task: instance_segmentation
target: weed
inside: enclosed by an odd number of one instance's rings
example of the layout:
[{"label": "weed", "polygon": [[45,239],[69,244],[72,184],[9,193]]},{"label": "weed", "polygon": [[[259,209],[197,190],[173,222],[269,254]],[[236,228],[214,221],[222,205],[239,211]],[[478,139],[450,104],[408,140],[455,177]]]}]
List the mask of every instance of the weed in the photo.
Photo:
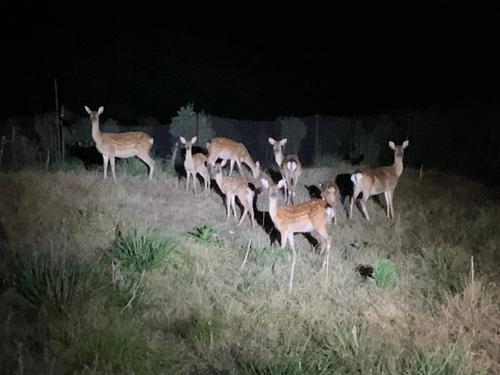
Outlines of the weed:
[{"label": "weed", "polygon": [[13,257],[8,264],[9,283],[24,300],[27,309],[36,311],[43,307],[54,313],[66,313],[77,307],[91,295],[93,294],[94,288],[92,281],[93,277],[93,269],[89,266],[78,263],[72,260],[57,260],[48,254],[35,255],[30,257]]},{"label": "weed", "polygon": [[210,226],[204,225],[206,226],[201,227],[197,227],[187,233],[189,234],[197,239],[201,242],[206,243],[211,243],[216,235],[216,231]]},{"label": "weed", "polygon": [[396,287],[397,277],[394,263],[390,260],[386,259],[382,259],[376,261],[373,266],[373,276],[375,280],[376,285],[380,287]]},{"label": "weed", "polygon": [[174,240],[157,232],[151,231],[141,232],[134,231],[117,240],[105,253],[106,257],[112,260],[115,259],[122,262],[125,267],[131,268],[139,272],[152,270],[160,266],[165,258],[176,246]]}]

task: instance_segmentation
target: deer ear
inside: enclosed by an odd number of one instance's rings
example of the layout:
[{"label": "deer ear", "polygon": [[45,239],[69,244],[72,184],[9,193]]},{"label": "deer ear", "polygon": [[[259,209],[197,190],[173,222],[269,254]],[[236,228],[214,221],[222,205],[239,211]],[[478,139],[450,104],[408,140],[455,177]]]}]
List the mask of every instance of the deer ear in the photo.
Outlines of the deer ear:
[{"label": "deer ear", "polygon": [[279,189],[280,188],[285,187],[286,185],[286,181],[287,180],[283,179],[279,181],[277,185]]},{"label": "deer ear", "polygon": [[394,150],[395,149],[395,145],[393,141],[390,141],[389,144],[390,148]]},{"label": "deer ear", "polygon": [[86,111],[86,112],[90,114],[91,112],[91,110],[86,106],[84,106],[84,107]]},{"label": "deer ear", "polygon": [[222,160],[221,165],[222,167],[226,165],[227,161],[227,159],[223,159],[225,160]]},{"label": "deer ear", "polygon": [[268,142],[272,145],[274,145],[276,142],[273,138],[269,137]]},{"label": "deer ear", "polygon": [[402,146],[404,150],[406,148],[409,146],[409,142],[407,139],[403,144]]},{"label": "deer ear", "polygon": [[281,140],[280,143],[282,146],[286,144],[287,142],[287,138],[285,138]]},{"label": "deer ear", "polygon": [[180,140],[184,145],[186,142],[185,138],[181,136],[180,139]]},{"label": "deer ear", "polygon": [[191,141],[193,145],[196,141],[197,139],[197,136],[193,137]]},{"label": "deer ear", "polygon": [[98,110],[98,115],[102,114],[104,110],[104,108],[102,105]]},{"label": "deer ear", "polygon": [[262,178],[261,181],[262,185],[267,188],[269,188],[269,183],[266,179]]}]

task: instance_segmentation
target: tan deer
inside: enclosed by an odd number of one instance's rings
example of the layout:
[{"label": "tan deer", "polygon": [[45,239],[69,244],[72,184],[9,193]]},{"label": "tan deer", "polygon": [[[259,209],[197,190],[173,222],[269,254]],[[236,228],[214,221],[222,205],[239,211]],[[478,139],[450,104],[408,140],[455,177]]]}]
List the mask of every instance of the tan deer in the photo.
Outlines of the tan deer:
[{"label": "tan deer", "polygon": [[190,176],[192,176],[194,191],[196,195],[196,179],[197,174],[200,174],[204,180],[204,188],[206,193],[208,193],[210,188],[210,176],[207,167],[207,158],[204,154],[200,153],[192,154],[192,145],[196,142],[197,138],[195,135],[191,140],[187,140],[181,136],[180,140],[186,147],[186,152],[184,164],[187,176],[186,187],[186,191],[188,191],[189,187]]},{"label": "tan deer", "polygon": [[268,141],[273,146],[276,162],[278,165],[284,178],[285,178],[287,183],[285,190],[286,204],[294,204],[293,198],[295,195],[295,189],[302,171],[302,166],[300,161],[297,155],[290,155],[284,156],[282,152],[282,148],[287,142],[287,138],[282,139],[281,141],[277,141],[272,138],[269,138]]},{"label": "tan deer", "polygon": [[356,200],[360,202],[362,207],[363,213],[366,219],[370,220],[366,207],[366,202],[370,196],[376,195],[384,193],[386,202],[386,213],[389,218],[394,218],[393,199],[393,194],[399,178],[403,171],[403,162],[404,150],[410,145],[408,140],[401,145],[396,146],[391,140],[388,145],[394,150],[394,163],[390,166],[362,170],[354,173],[351,177],[354,187],[354,194],[350,206],[349,218],[352,218],[353,206]]},{"label": "tan deer", "polygon": [[[337,206],[337,202],[339,195],[339,189],[335,181],[329,180],[327,181],[326,181],[320,185],[321,190],[321,194],[324,200],[326,200],[330,206],[334,208],[334,214]],[[337,219],[335,214],[332,219],[333,219],[333,224],[336,224]]]},{"label": "tan deer", "polygon": [[101,106],[97,111],[92,111],[85,105],[85,110],[89,113],[92,125],[92,136],[96,144],[96,147],[103,157],[104,171],[104,179],[107,179],[107,171],[108,161],[110,161],[113,176],[113,180],[116,181],[115,168],[115,157],[122,158],[128,158],[136,156],[146,163],[149,167],[149,179],[152,179],[154,168],[154,160],[150,157],[149,153],[153,144],[154,139],[143,132],[109,133],[104,133],[99,130],[99,117],[105,109]]},{"label": "tan deer", "polygon": [[264,177],[261,181],[263,186],[269,189],[269,213],[274,224],[281,234],[281,247],[285,248],[288,239],[290,243],[293,257],[292,259],[291,272],[289,284],[289,291],[292,291],[296,254],[294,244],[294,233],[309,233],[315,230],[320,234],[322,245],[322,252],[326,251],[327,254],[323,266],[328,270],[328,263],[331,237],[326,230],[326,225],[334,215],[334,209],[324,199],[316,199],[295,205],[278,207],[277,202],[279,191],[286,183],[285,179],[280,180],[277,185],[270,183]]},{"label": "tan deer", "polygon": [[243,176],[242,163],[245,163],[251,170],[254,178],[258,178],[261,171],[259,162],[254,163],[254,162],[244,145],[226,138],[217,137],[207,143],[207,148],[209,152],[208,161],[213,166],[218,158],[226,160],[230,159],[230,170],[229,175],[232,174],[234,163],[236,162],[241,173]]},{"label": "tan deer", "polygon": [[236,221],[238,222],[236,210],[235,197],[237,196],[244,208],[240,219],[238,223],[239,227],[242,223],[247,213],[249,214],[252,227],[255,227],[254,211],[253,207],[254,195],[254,191],[249,186],[249,182],[244,176],[223,176],[222,167],[226,164],[227,160],[224,159],[221,163],[217,163],[213,165],[216,183],[217,183],[220,189],[226,196],[227,220],[229,220],[232,210]]}]

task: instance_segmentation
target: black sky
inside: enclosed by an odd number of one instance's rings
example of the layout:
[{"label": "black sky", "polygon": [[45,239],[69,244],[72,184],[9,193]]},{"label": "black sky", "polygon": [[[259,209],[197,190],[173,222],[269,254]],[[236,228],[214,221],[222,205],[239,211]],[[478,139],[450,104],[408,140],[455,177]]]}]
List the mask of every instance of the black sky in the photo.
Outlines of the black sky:
[{"label": "black sky", "polygon": [[281,3],[266,1],[197,1],[155,2],[146,0],[139,2],[68,1],[34,5],[26,2],[4,5],[1,27],[6,55],[0,65],[4,78],[4,98],[1,105],[2,118],[54,109],[54,77],[58,80],[59,100],[71,110],[83,112],[83,106],[105,106],[110,116],[128,122],[140,116],[152,116],[167,123],[180,107],[194,101],[195,108],[219,116],[249,120],[274,119],[278,116],[304,116],[317,113],[331,115],[363,115],[380,113],[405,107],[423,107],[433,104],[445,104],[472,94],[496,97],[499,93],[500,39],[499,13],[494,2],[468,1],[365,1]]}]

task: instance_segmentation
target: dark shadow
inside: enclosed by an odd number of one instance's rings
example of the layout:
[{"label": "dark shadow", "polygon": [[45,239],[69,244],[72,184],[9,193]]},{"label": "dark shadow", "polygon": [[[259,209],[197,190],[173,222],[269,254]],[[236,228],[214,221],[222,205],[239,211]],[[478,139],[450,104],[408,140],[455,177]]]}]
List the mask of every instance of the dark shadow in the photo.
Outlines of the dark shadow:
[{"label": "dark shadow", "polygon": [[315,185],[304,185],[304,186],[308,192],[309,195],[311,199],[322,199],[322,196],[321,189]]},{"label": "dark shadow", "polygon": [[95,146],[88,147],[82,146],[81,142],[77,142],[72,145],[67,145],[68,157],[69,159],[78,160],[82,162],[86,170],[89,170],[95,167],[103,167],[103,158]]},{"label": "dark shadow", "polygon": [[[339,199],[345,211],[347,216],[349,215],[349,208],[351,199],[353,199],[354,189],[353,183],[351,179],[351,174],[345,174],[340,174],[335,177],[335,182],[339,189]],[[347,198],[347,203],[345,202]]]},{"label": "dark shadow", "polygon": [[268,168],[266,172],[267,172],[267,174],[271,179],[274,184],[277,184],[283,177],[280,171],[277,171],[271,168]]},{"label": "dark shadow", "polygon": [[4,261],[6,257],[8,249],[8,245],[9,243],[7,234],[4,229],[2,224],[1,223],[1,217],[0,219],[0,261]]}]

